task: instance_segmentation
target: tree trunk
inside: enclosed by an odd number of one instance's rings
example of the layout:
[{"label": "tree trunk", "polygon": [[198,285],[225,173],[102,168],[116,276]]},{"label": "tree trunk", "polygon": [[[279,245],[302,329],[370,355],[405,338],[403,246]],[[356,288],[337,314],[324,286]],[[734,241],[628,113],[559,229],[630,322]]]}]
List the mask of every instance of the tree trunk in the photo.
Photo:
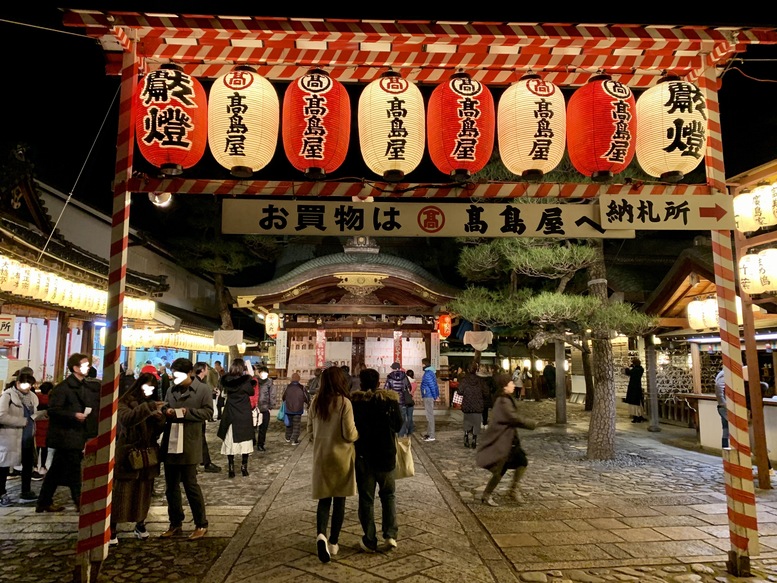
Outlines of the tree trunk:
[{"label": "tree trunk", "polygon": [[[228,293],[224,285],[222,274],[216,273],[214,276],[214,285],[218,304],[218,308],[222,323],[221,330],[234,330],[234,326],[232,321],[227,294]],[[232,344],[229,348],[229,356],[231,361],[239,357],[238,347]]]},{"label": "tree trunk", "polygon": [[[592,353],[594,380],[594,395],[590,421],[587,459],[611,460],[615,454],[615,432],[616,410],[613,363],[613,353],[609,330],[602,326],[601,328],[592,330]],[[607,285],[602,243],[598,238],[595,242],[597,253],[597,260],[588,269],[590,279],[588,284],[590,296],[597,297],[604,304],[608,303]]]},{"label": "tree trunk", "polygon": [[581,354],[583,370],[585,386],[585,395],[584,411],[591,411],[593,406],[594,393],[593,384],[593,376],[591,360],[591,352],[588,339],[584,339],[585,349],[581,351]]},{"label": "tree trunk", "polygon": [[557,340],[554,342],[556,353],[556,425],[566,425],[567,419],[567,372],[563,369],[566,362],[566,354],[565,345],[563,340]]}]

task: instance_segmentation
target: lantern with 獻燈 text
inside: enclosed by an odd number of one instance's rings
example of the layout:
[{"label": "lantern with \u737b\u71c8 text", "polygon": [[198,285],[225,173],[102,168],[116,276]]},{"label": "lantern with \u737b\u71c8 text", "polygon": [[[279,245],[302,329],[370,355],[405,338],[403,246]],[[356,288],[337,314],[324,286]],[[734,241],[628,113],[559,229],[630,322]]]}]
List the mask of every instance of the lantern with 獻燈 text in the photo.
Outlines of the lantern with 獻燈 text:
[{"label": "lantern with \u737b\u71c8 text", "polygon": [[365,87],[360,96],[358,107],[358,126],[360,146],[362,156],[369,169],[388,181],[396,182],[401,180],[419,165],[423,156],[425,141],[425,117],[423,97],[418,87],[395,72],[388,71]]},{"label": "lantern with \u737b\u71c8 text", "polygon": [[445,339],[451,334],[452,328],[452,320],[450,314],[444,313],[439,315],[438,322],[438,330],[439,336],[441,340]]},{"label": "lantern with \u737b\u71c8 text", "polygon": [[556,168],[563,158],[566,140],[566,106],[565,99],[560,89],[550,81],[543,80],[539,75],[531,74],[524,76],[505,90],[499,100],[497,114],[497,140],[501,160],[509,171],[526,179],[536,180]]},{"label": "lantern with \u737b\u71c8 text", "polygon": [[278,333],[280,325],[280,319],[278,313],[268,313],[265,317],[265,330],[268,336],[274,338]]},{"label": "lantern with \u737b\u71c8 text", "polygon": [[280,108],[277,92],[270,82],[247,66],[238,66],[215,80],[210,91],[208,103],[208,141],[210,150],[215,160],[222,166],[230,170],[232,175],[239,178],[249,178],[255,172],[263,168],[271,161],[276,149],[279,128]]},{"label": "lantern with \u737b\u71c8 text", "polygon": [[192,167],[199,162],[205,151],[208,133],[207,122],[207,98],[204,89],[198,80],[185,73],[178,65],[166,64],[157,70],[147,74],[139,83],[134,98],[136,110],[136,139],[140,152],[146,160],[167,175],[180,175],[184,169]]},{"label": "lantern with \u737b\u71c8 text", "polygon": [[437,169],[459,181],[465,180],[483,168],[490,159],[493,149],[495,129],[495,115],[493,98],[488,88],[465,73],[457,73],[452,76],[450,80],[437,86],[430,96],[427,114],[427,136],[430,157]]},{"label": "lantern with \u737b\u71c8 text", "polygon": [[599,182],[606,181],[624,170],[632,161],[635,151],[635,99],[631,90],[624,84],[614,80],[609,75],[597,75],[586,84],[575,91],[571,97],[567,109],[567,146],[571,162],[578,172]]},{"label": "lantern with \u737b\u71c8 text", "polygon": [[283,104],[282,136],[286,157],[295,168],[305,173],[306,177],[316,180],[323,179],[327,174],[336,170],[344,161],[347,153],[350,137],[351,113],[349,97],[343,84],[329,76],[324,70],[313,69],[289,85],[285,93]]},{"label": "lantern with \u737b\u71c8 text", "polygon": [[707,124],[708,118],[705,98],[700,88],[694,84],[680,79],[674,75],[660,80],[658,84],[644,91],[637,101],[637,129],[636,154],[639,165],[646,174],[670,182],[677,182],[698,166],[704,156],[707,142]]}]

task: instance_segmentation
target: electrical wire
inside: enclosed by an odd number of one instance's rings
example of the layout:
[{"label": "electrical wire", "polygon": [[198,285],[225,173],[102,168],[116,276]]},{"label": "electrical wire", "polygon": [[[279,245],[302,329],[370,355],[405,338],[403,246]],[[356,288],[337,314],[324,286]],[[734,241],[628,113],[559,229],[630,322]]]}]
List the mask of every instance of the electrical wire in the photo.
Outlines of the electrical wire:
[{"label": "electrical wire", "polygon": [[79,172],[60,213],[42,249],[37,261],[40,261],[46,250],[71,199],[79,181],[90,158],[101,134],[104,128],[110,112],[114,105],[121,89],[119,84],[108,108],[101,124]]}]

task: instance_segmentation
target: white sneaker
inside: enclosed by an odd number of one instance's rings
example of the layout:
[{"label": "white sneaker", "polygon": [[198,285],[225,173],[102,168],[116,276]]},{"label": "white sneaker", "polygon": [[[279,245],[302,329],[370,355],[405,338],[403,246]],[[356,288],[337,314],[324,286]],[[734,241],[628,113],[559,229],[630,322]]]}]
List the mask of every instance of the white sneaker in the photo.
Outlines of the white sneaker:
[{"label": "white sneaker", "polygon": [[384,538],[384,542],[386,546],[388,551],[396,550],[397,546],[397,541],[393,538]]},{"label": "white sneaker", "polygon": [[433,437],[430,436],[426,438],[423,440],[426,442],[433,442],[437,440]]},{"label": "white sneaker", "polygon": [[339,544],[334,544],[328,543],[328,546],[329,552],[331,556],[335,556],[338,554],[339,550]]},{"label": "white sneaker", "polygon": [[119,542],[118,538],[116,537],[114,537],[109,540],[109,547],[118,546]]},{"label": "white sneaker", "polygon": [[327,537],[323,534],[318,534],[317,539],[317,552],[319,560],[323,563],[329,562],[331,557],[328,545]]}]

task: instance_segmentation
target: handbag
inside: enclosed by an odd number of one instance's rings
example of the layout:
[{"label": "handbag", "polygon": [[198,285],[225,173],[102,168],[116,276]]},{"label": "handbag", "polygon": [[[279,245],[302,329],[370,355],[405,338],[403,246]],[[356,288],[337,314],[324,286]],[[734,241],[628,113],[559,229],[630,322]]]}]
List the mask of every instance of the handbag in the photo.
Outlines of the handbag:
[{"label": "handbag", "polygon": [[403,402],[406,407],[414,406],[415,404],[412,394],[407,388],[403,388],[402,391]]},{"label": "handbag", "polygon": [[133,446],[128,450],[127,459],[132,470],[141,470],[158,465],[159,465],[159,457],[157,448],[152,446],[145,448],[141,448]]},{"label": "handbag", "polygon": [[463,395],[457,391],[456,391],[453,396],[452,403],[453,401],[453,407],[456,409],[460,409],[463,402]]},{"label": "handbag", "polygon": [[276,416],[277,420],[281,421],[285,421],[285,401],[282,401],[278,412]]},{"label": "handbag", "polygon": [[396,454],[395,479],[400,479],[414,476],[414,463],[411,448],[411,439],[408,435],[407,437],[396,437]]}]

